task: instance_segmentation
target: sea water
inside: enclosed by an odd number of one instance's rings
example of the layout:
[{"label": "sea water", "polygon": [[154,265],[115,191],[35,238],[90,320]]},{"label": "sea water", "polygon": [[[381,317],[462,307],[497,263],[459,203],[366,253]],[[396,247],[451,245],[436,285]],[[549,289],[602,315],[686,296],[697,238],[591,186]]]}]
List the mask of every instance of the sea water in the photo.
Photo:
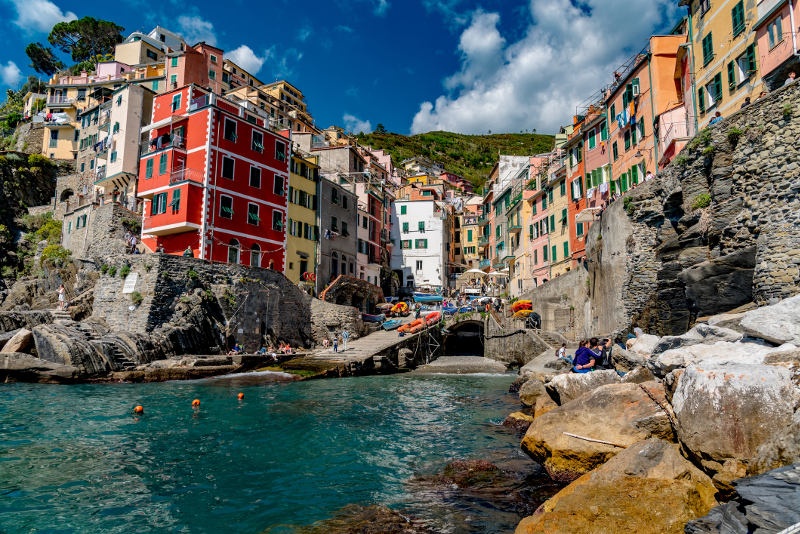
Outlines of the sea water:
[{"label": "sea water", "polygon": [[[149,384],[107,384],[66,386],[31,384],[0,384],[0,532],[100,533],[122,532],[287,532],[329,518],[344,506],[380,504],[424,520],[438,532],[511,532],[520,518],[476,501],[443,500],[408,483],[415,477],[439,472],[453,459],[523,460],[519,435],[499,425],[507,414],[519,407],[516,395],[507,394],[513,375],[403,375],[288,382],[273,381],[269,375],[246,381],[233,378]],[[136,404],[144,407],[143,415],[132,414]],[[200,409],[192,409],[192,399],[200,399]]]}]

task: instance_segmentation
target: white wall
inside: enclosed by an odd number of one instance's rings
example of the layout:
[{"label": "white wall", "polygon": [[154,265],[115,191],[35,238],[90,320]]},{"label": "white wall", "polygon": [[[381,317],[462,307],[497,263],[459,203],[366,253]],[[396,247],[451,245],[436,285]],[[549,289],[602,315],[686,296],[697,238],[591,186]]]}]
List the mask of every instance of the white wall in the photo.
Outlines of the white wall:
[{"label": "white wall", "polygon": [[[436,203],[432,200],[409,201],[397,200],[393,205],[391,237],[394,243],[391,260],[392,270],[402,270],[404,274],[401,284],[406,287],[408,274],[413,276],[416,287],[427,285],[442,287],[446,286],[444,262],[447,239],[446,227],[439,213],[434,213]],[[401,244],[402,240],[411,240],[411,249],[403,249]],[[419,239],[427,240],[427,248],[416,248]],[[425,232],[419,231],[418,224],[422,220],[425,224]],[[402,233],[403,225],[408,222],[409,233]],[[401,214],[402,206],[406,206],[406,214]],[[421,269],[417,269],[417,263],[421,261]]]}]

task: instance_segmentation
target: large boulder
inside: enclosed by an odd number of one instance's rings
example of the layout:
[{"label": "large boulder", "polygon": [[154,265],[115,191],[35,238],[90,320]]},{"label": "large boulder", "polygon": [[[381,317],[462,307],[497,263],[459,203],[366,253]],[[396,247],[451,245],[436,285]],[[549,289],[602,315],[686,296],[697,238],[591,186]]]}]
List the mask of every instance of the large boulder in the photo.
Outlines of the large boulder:
[{"label": "large boulder", "polygon": [[527,407],[534,407],[538,398],[543,395],[548,397],[548,394],[544,383],[540,380],[535,378],[531,378],[522,385],[519,390],[519,397],[522,404]]},{"label": "large boulder", "polygon": [[0,353],[5,353],[26,352],[33,344],[33,336],[32,331],[24,328],[17,331],[5,344],[0,351]]},{"label": "large boulder", "polygon": [[740,321],[740,325],[747,334],[753,337],[760,338],[777,345],[791,343],[800,347],[800,295],[782,300],[776,304],[762,307],[746,312]]},{"label": "large boulder", "polygon": [[664,351],[648,360],[647,367],[658,377],[662,378],[674,370],[703,362],[713,362],[720,365],[730,363],[757,365],[763,363],[765,359],[780,354],[793,352],[798,348],[793,345],[787,344],[776,348],[763,342],[753,341],[731,343],[720,341],[713,344],[697,344]]},{"label": "large boulder", "polygon": [[640,353],[623,349],[619,346],[614,345],[612,355],[613,361],[617,369],[624,372],[632,371],[638,367],[645,365],[649,357]]},{"label": "large boulder", "polygon": [[619,375],[613,370],[602,370],[585,373],[567,373],[555,376],[547,383],[546,387],[552,398],[559,404],[565,404],[600,386],[613,383],[617,383],[621,381]]},{"label": "large boulder", "polygon": [[682,533],[686,521],[705,515],[715,504],[715,489],[709,477],[680,455],[677,445],[658,439],[649,439],[632,444],[603,465],[579,478],[541,505],[534,515],[522,520],[516,530],[517,534],[546,532],[572,534],[605,532],[612,533],[622,532],[649,533]]},{"label": "large boulder", "polygon": [[643,334],[638,337],[630,339],[626,342],[626,349],[644,356],[648,356],[652,355],[655,348],[661,339],[657,336],[649,334]]},{"label": "large boulder", "polygon": [[635,442],[653,437],[674,441],[674,433],[671,425],[663,385],[654,381],[643,384],[610,384],[599,387],[577,399],[537,416],[523,438],[521,447],[530,457],[543,465],[553,479],[560,481],[571,481],[602,464]]},{"label": "large boulder", "polygon": [[[686,368],[680,376],[672,400],[679,441],[710,471],[715,472],[718,484],[724,487],[734,479],[747,474],[756,474],[776,465],[766,465],[761,459],[759,449],[783,440],[797,440],[792,433],[794,410],[800,400],[791,380],[791,373],[787,368],[765,365],[751,365],[732,363],[723,364],[706,361]],[[796,445],[794,455],[799,451]],[[799,457],[791,461],[800,461]]]},{"label": "large boulder", "polygon": [[734,330],[718,326],[709,325],[704,323],[699,323],[682,335],[676,336],[666,336],[662,337],[653,350],[653,354],[659,354],[667,350],[699,344],[711,344],[722,341],[727,342],[735,342],[742,339],[742,334]]},{"label": "large boulder", "polygon": [[0,382],[11,381],[16,381],[50,383],[69,383],[78,380],[80,376],[79,370],[72,366],[51,362],[34,357],[28,354],[18,353],[1,353],[0,358]]}]

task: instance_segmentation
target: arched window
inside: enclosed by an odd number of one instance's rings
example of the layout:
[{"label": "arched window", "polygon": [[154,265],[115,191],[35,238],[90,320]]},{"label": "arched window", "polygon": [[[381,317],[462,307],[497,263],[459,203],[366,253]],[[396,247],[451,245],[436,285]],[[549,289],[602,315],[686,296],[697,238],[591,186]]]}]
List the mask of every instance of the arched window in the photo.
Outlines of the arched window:
[{"label": "arched window", "polygon": [[64,202],[69,200],[71,198],[70,197],[74,196],[74,193],[72,189],[67,188],[63,190],[60,196],[60,202]]},{"label": "arched window", "polygon": [[335,252],[333,252],[331,258],[331,278],[333,278],[337,276],[339,271],[338,270],[338,254]]},{"label": "arched window", "polygon": [[240,245],[237,239],[231,239],[228,250],[228,263],[235,264],[239,264],[240,254]]},{"label": "arched window", "polygon": [[253,244],[251,249],[250,256],[250,267],[260,267],[261,257],[261,253],[259,244]]}]

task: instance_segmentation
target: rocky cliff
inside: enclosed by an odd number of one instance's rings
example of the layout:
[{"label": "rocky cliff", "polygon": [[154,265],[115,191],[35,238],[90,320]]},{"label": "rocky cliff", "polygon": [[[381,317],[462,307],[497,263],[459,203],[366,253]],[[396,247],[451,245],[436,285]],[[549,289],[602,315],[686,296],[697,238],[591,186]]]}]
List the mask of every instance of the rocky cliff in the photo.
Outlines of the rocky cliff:
[{"label": "rocky cliff", "polygon": [[604,212],[599,223],[593,225],[588,237],[590,315],[588,321],[598,333],[624,330],[636,321],[646,331],[662,335],[684,333],[697,317],[724,312],[749,303],[768,304],[800,292],[800,140],[800,84],[793,84],[777,91],[720,122],[701,131],[656,179],[640,185],[613,203]]}]

